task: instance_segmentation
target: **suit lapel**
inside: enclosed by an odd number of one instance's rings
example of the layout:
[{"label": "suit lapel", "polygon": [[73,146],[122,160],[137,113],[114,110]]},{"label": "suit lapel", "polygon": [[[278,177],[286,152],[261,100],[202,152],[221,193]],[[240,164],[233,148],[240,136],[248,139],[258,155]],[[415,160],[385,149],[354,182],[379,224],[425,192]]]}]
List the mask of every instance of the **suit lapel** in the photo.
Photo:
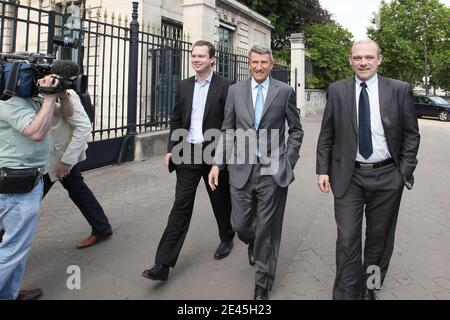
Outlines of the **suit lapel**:
[{"label": "suit lapel", "polygon": [[188,86],[187,93],[185,108],[185,128],[189,129],[190,125],[192,108],[194,90],[195,82],[195,77],[191,77],[189,80]]},{"label": "suit lapel", "polygon": [[347,100],[345,104],[346,105],[349,116],[356,135],[358,135],[357,122],[356,101],[355,82],[355,78],[353,77],[346,81],[345,89],[346,91],[344,96],[348,99]]},{"label": "suit lapel", "polygon": [[276,96],[278,95],[279,91],[278,87],[278,83],[272,79],[271,79],[268,90],[264,105],[261,117],[262,120],[266,112]]},{"label": "suit lapel", "polygon": [[389,119],[390,110],[392,95],[390,91],[390,87],[388,82],[387,82],[386,78],[379,76],[378,77],[378,89],[379,99],[380,113],[383,126],[386,135],[387,131],[386,129],[391,127],[390,117]]},{"label": "suit lapel", "polygon": [[218,84],[218,78],[216,74],[214,72],[213,74],[210,85],[209,86],[207,97],[205,104],[205,109],[203,115],[203,122],[204,122],[208,113],[211,109],[213,106],[211,102],[211,100],[215,98]]},{"label": "suit lapel", "polygon": [[244,99],[244,103],[249,113],[252,120],[252,123],[254,123],[254,110],[252,94],[251,80],[251,76],[249,79],[244,82],[243,81],[242,91],[242,95]]}]

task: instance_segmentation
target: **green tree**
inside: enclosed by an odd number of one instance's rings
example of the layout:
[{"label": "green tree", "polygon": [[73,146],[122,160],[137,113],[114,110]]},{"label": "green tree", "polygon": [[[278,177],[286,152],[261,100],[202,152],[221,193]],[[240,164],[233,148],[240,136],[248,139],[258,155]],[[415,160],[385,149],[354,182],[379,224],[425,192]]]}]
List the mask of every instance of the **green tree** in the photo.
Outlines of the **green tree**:
[{"label": "green tree", "polygon": [[346,78],[352,75],[352,71],[349,65],[348,58],[352,41],[352,34],[337,23],[329,23],[325,24],[310,24],[306,26],[304,30],[307,41],[306,48],[310,55],[317,74],[307,82],[312,86],[319,89],[323,89],[327,88],[329,84],[340,79]]},{"label": "green tree", "polygon": [[389,3],[383,0],[380,9],[380,26],[373,26],[368,29],[368,33],[371,38],[378,42],[382,50],[384,60],[380,68],[380,74],[399,79],[415,84],[422,83],[426,69],[432,83],[442,86],[448,90],[448,79],[450,43],[450,10],[437,0],[394,0]]},{"label": "green tree", "polygon": [[304,26],[309,23],[327,23],[332,21],[330,13],[321,7],[319,0],[292,0],[288,1],[284,0],[239,0],[243,3],[270,20],[275,29],[272,31],[271,46],[274,52],[275,57],[287,61],[290,59],[290,45],[289,38],[292,33],[296,33],[302,31]]},{"label": "green tree", "polygon": [[435,88],[439,87],[446,90],[446,91],[450,91],[450,8],[446,8],[446,12],[444,14],[442,18],[443,20],[447,19],[448,23],[444,26],[446,27],[442,32],[443,36],[440,40],[435,43],[435,49],[431,52],[430,63],[431,75],[430,82]]},{"label": "green tree", "polygon": [[450,49],[446,49],[442,50],[437,53],[433,56],[433,62],[432,60],[433,67],[433,71],[431,79],[430,77],[430,82],[435,88],[438,87],[450,92]]}]

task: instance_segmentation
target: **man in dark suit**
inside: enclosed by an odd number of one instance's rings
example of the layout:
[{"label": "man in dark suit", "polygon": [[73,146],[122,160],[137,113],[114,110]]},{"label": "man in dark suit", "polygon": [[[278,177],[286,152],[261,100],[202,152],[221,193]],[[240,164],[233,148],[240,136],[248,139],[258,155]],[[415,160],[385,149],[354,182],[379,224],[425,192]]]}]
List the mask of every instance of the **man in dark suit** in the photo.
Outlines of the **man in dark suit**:
[{"label": "man in dark suit", "polygon": [[[192,214],[197,187],[202,177],[204,181],[218,226],[221,243],[215,253],[214,258],[218,260],[228,256],[232,249],[234,233],[230,224],[231,204],[229,186],[227,173],[223,176],[221,181],[222,185],[219,192],[212,192],[208,184],[208,176],[211,166],[211,162],[207,163],[203,157],[203,152],[211,141],[205,132],[211,129],[220,130],[224,117],[224,107],[229,86],[232,85],[232,81],[214,73],[212,69],[215,57],[215,47],[207,41],[200,40],[194,44],[191,55],[192,59],[192,66],[197,75],[179,82],[175,107],[172,115],[167,154],[165,160],[170,171],[176,170],[177,178],[175,199],[166,228],[158,246],[154,266],[141,274],[145,277],[154,280],[167,280],[170,267],[174,268],[188,230]],[[182,154],[172,154],[182,143]],[[193,156],[184,157],[183,151]],[[178,140],[178,136],[183,136],[187,139]]]},{"label": "man in dark suit", "polygon": [[[247,80],[236,84],[230,87],[225,107],[225,117],[222,127],[222,137],[216,152],[215,164],[211,170],[209,181],[212,190],[221,187],[220,177],[225,173],[223,164],[228,163],[232,204],[232,214],[231,219],[233,230],[237,232],[240,239],[249,245],[249,263],[257,265],[255,292],[255,300],[267,300],[274,281],[277,259],[281,237],[282,225],[287,196],[288,186],[294,179],[293,169],[299,157],[299,151],[302,143],[303,133],[296,105],[296,97],[292,87],[269,76],[274,65],[271,50],[261,46],[255,46],[250,50],[249,67],[252,76]],[[289,126],[287,144],[285,140],[285,126],[287,120]],[[237,155],[237,162],[232,156]]]},{"label": "man in dark suit", "polygon": [[[386,274],[393,250],[397,218],[404,184],[409,190],[413,183],[413,172],[417,164],[417,155],[420,138],[411,89],[408,83],[376,75],[382,59],[381,51],[377,43],[369,39],[353,43],[349,60],[355,74],[352,78],[336,82],[329,86],[326,105],[317,147],[317,166],[318,184],[321,192],[329,192],[330,183],[334,196],[335,217],[338,233],[336,248],[336,276],[333,291],[333,299],[376,299],[375,289],[380,289]],[[362,247],[362,222],[365,210],[366,228],[364,252],[364,262],[361,257]]]}]

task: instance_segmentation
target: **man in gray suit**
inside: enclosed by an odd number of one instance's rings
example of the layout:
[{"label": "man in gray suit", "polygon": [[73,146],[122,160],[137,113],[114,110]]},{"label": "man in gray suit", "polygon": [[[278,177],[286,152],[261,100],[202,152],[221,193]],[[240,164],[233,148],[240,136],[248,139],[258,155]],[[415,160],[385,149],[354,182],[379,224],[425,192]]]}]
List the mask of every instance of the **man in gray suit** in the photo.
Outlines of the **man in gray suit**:
[{"label": "man in gray suit", "polygon": [[[393,250],[397,218],[404,184],[409,190],[413,183],[413,172],[417,164],[417,155],[420,138],[411,87],[408,83],[376,75],[382,59],[381,51],[377,43],[369,39],[353,43],[349,60],[355,74],[352,78],[336,82],[329,86],[326,105],[317,147],[317,166],[318,184],[321,192],[329,192],[330,183],[334,196],[334,205],[338,236],[336,246],[336,274],[333,292],[333,299],[355,299],[376,300],[375,289],[380,289],[386,274]],[[366,218],[366,228],[364,252],[364,263],[362,259],[362,223],[364,211]]]},{"label": "man in gray suit", "polygon": [[[252,77],[229,88],[221,137],[215,157],[215,164],[228,165],[232,205],[231,224],[241,240],[248,244],[249,263],[257,266],[256,275],[255,300],[266,300],[273,284],[281,236],[282,224],[287,195],[288,186],[294,179],[293,169],[298,159],[303,137],[303,133],[296,105],[295,93],[290,86],[274,79],[269,76],[273,66],[272,50],[259,46],[254,46],[249,53],[249,66]],[[213,190],[218,187],[219,165],[214,165],[209,175],[209,184]],[[287,120],[289,127],[287,143],[285,141],[285,124]]]}]

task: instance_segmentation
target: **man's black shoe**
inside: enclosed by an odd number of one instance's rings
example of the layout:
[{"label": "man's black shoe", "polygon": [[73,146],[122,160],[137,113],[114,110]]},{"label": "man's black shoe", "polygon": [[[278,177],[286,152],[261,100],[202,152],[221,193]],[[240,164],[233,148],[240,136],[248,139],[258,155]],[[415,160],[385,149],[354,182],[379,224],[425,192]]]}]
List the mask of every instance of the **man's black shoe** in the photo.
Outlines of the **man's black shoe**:
[{"label": "man's black shoe", "polygon": [[215,253],[214,258],[217,260],[219,260],[224,258],[229,255],[233,247],[233,241],[231,240],[222,240]]},{"label": "man's black shoe", "polygon": [[254,299],[257,300],[268,300],[268,290],[257,285],[255,287],[255,295]]},{"label": "man's black shoe", "polygon": [[142,274],[143,277],[153,280],[167,281],[170,267],[165,265],[159,264],[155,264],[151,269],[145,270]]},{"label": "man's black shoe", "polygon": [[375,290],[370,290],[366,288],[367,289],[364,289],[362,296],[362,300],[378,300],[376,299]]},{"label": "man's black shoe", "polygon": [[43,294],[43,290],[39,288],[35,289],[27,290],[20,290],[16,300],[35,300],[39,299],[42,295]]},{"label": "man's black shoe", "polygon": [[255,264],[254,255],[254,251],[253,253],[254,246],[253,244],[249,244],[248,247],[248,255],[249,263],[250,265],[254,265]]}]

